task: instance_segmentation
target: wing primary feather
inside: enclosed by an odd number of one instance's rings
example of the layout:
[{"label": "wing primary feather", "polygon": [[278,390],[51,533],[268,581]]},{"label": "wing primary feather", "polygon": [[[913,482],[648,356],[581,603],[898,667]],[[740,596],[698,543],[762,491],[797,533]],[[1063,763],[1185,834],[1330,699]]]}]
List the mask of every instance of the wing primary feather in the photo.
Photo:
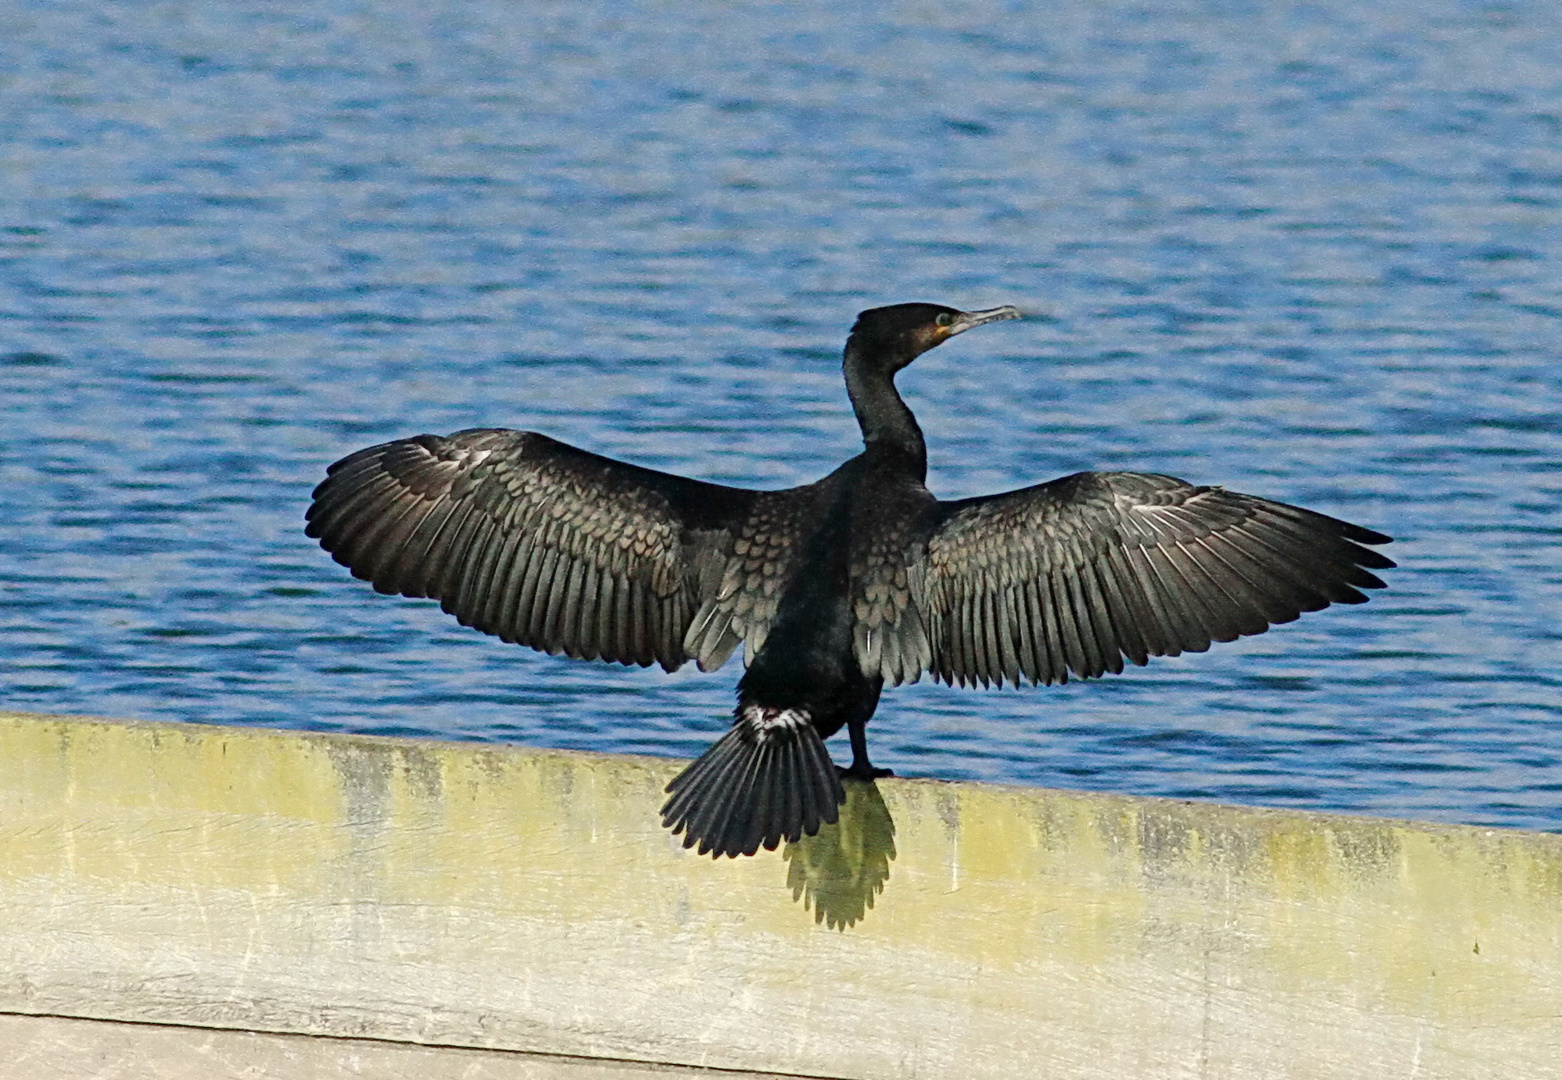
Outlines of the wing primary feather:
[{"label": "wing primary feather", "polygon": [[551,653],[560,652],[559,621],[564,599],[567,592],[571,561],[568,553],[557,548],[551,548],[547,575],[539,581],[538,604],[540,608],[538,646]]},{"label": "wing primary feather", "polygon": [[1320,596],[1328,603],[1342,600],[1341,583],[1356,568],[1348,559],[1333,556],[1320,548],[1316,538],[1298,534],[1282,526],[1283,522],[1264,515],[1257,515],[1244,526],[1242,536],[1272,552],[1272,557],[1264,560],[1265,566],[1283,567],[1308,590]]},{"label": "wing primary feather", "polygon": [[450,520],[441,531],[437,545],[430,548],[427,595],[432,598],[443,600],[452,593],[459,578],[463,556],[469,544],[476,524],[481,518],[469,502],[460,502],[453,508]]},{"label": "wing primary feather", "polygon": [[670,662],[671,648],[668,637],[670,618],[670,604],[668,600],[653,594],[649,600],[648,610],[652,618],[650,631],[655,661],[665,669],[671,670],[675,663]]},{"label": "wing primary feather", "polygon": [[1169,604],[1165,595],[1165,588],[1154,566],[1150,550],[1138,544],[1123,547],[1120,552],[1133,577],[1137,589],[1154,619],[1161,645],[1155,652],[1159,655],[1179,655],[1184,649],[1187,638],[1183,629],[1180,613],[1174,605]]},{"label": "wing primary feather", "polygon": [[647,609],[650,599],[648,584],[643,580],[634,580],[630,606],[631,616],[630,622],[637,664],[648,667],[655,659],[648,626]]},{"label": "wing primary feather", "polygon": [[1059,607],[1055,586],[1055,570],[1037,581],[1037,597],[1040,605],[1050,661],[1048,683],[1064,684],[1068,681],[1068,660],[1065,631],[1066,612]]},{"label": "wing primary feather", "polygon": [[602,591],[604,575],[592,561],[584,561],[579,612],[577,616],[580,638],[579,647],[584,658],[594,660],[603,658],[606,648],[604,640],[603,625]]},{"label": "wing primary feather", "polygon": [[459,564],[455,569],[457,575],[455,585],[442,600],[442,608],[457,617],[463,625],[472,625],[471,611],[475,594],[479,592],[479,584],[476,580],[477,571],[498,531],[492,520],[483,515],[472,522],[470,536],[461,555]]},{"label": "wing primary feather", "polygon": [[948,665],[951,677],[947,681],[953,687],[959,679],[958,686],[964,686],[973,663],[970,659],[970,610],[963,590],[954,593],[945,623],[945,636],[948,646]]},{"label": "wing primary feather", "polygon": [[1043,634],[1038,606],[1036,602],[1036,584],[1034,580],[1024,580],[1016,587],[1017,639],[1022,671],[1033,686],[1044,681],[1043,674],[1045,668]]},{"label": "wing primary feather", "polygon": [[965,685],[965,674],[969,669],[969,662],[966,652],[966,642],[968,635],[964,594],[953,589],[949,607],[944,618],[944,639],[948,676],[945,680],[951,685]]},{"label": "wing primary feather", "polygon": [[620,638],[620,625],[617,620],[618,609],[617,604],[621,584],[617,573],[610,569],[602,569],[599,573],[596,619],[602,659],[622,662],[624,655]]},{"label": "wing primary feather", "polygon": [[1222,603],[1227,619],[1226,625],[1238,635],[1250,635],[1260,633],[1268,628],[1269,622],[1264,615],[1261,601],[1242,576],[1231,567],[1213,550],[1204,536],[1190,537],[1177,545],[1186,555],[1187,565],[1203,578],[1208,590],[1206,594],[1212,606]]},{"label": "wing primary feather", "polygon": [[1295,619],[1301,612],[1300,606],[1284,597],[1274,586],[1274,577],[1264,572],[1262,567],[1253,564],[1240,547],[1232,543],[1227,534],[1213,533],[1200,538],[1199,542],[1209,553],[1211,558],[1218,561],[1244,589],[1250,603],[1268,624],[1284,623]]},{"label": "wing primary feather", "polygon": [[1316,587],[1303,568],[1297,565],[1290,556],[1277,550],[1245,528],[1231,530],[1223,536],[1224,540],[1245,559],[1255,574],[1262,574],[1275,594],[1289,607],[1293,606],[1303,611],[1316,611],[1328,606],[1330,602],[1324,592]]},{"label": "wing primary feather", "polygon": [[1172,565],[1166,550],[1160,547],[1140,549],[1145,557],[1145,565],[1153,576],[1156,597],[1161,601],[1163,608],[1174,621],[1180,650],[1187,652],[1204,652],[1210,647],[1211,636],[1203,619],[1189,597],[1189,588]]},{"label": "wing primary feather", "polygon": [[685,641],[685,651],[698,660],[701,670],[709,670],[705,665],[705,658],[713,649],[714,643],[713,639],[718,636],[713,626],[722,610],[714,600],[707,600],[695,616],[686,634]]},{"label": "wing primary feather", "polygon": [[1088,597],[1083,567],[1077,558],[1067,566],[1064,578],[1068,586],[1068,595],[1073,611],[1084,667],[1076,667],[1075,672],[1083,677],[1099,677],[1106,669],[1106,659],[1100,652],[1100,634],[1095,624],[1096,613]]},{"label": "wing primary feather", "polygon": [[401,489],[393,476],[380,472],[365,481],[355,489],[339,491],[335,488],[333,480],[328,480],[317,489],[315,508],[319,511],[308,523],[309,534],[321,540],[326,549],[336,554],[342,545],[344,533],[350,531],[361,531],[360,521],[365,518],[372,520],[375,510]]},{"label": "wing primary feather", "polygon": [[376,590],[383,593],[399,593],[403,591],[401,578],[396,569],[407,543],[428,513],[431,502],[409,492],[399,496],[383,515],[372,534],[366,533],[363,539],[365,563],[363,570],[366,577],[373,582]]},{"label": "wing primary feather", "polygon": [[392,563],[399,552],[397,540],[404,521],[419,510],[420,499],[398,492],[376,509],[375,516],[357,526],[355,531],[345,536],[340,548],[355,576],[371,582],[378,592],[391,593],[396,591],[385,578],[383,567]]},{"label": "wing primary feather", "polygon": [[[1383,557],[1358,546],[1341,537],[1333,528],[1325,528],[1307,518],[1274,512],[1274,507],[1283,510],[1293,509],[1279,504],[1265,504],[1251,522],[1261,532],[1285,538],[1285,544],[1297,560],[1310,563],[1321,579],[1320,584],[1333,585],[1378,582],[1367,587],[1381,587],[1380,579],[1358,564],[1366,557],[1375,557],[1373,561],[1385,561]],[[1326,524],[1333,520],[1323,518]]]},{"label": "wing primary feather", "polygon": [[472,626],[487,632],[493,632],[494,626],[489,616],[502,590],[502,575],[507,562],[507,555],[513,556],[514,539],[498,522],[490,522],[491,532],[478,560],[474,560],[467,577],[467,591],[463,604]]},{"label": "wing primary feather", "polygon": [[983,581],[973,599],[973,640],[976,662],[976,674],[984,688],[991,685],[997,665],[995,656],[996,650],[993,631],[992,595],[988,582]]},{"label": "wing primary feather", "polygon": [[491,612],[493,631],[507,641],[525,642],[526,638],[524,624],[520,614],[520,603],[533,551],[525,535],[515,534],[509,540],[511,549],[503,565],[495,588]]},{"label": "wing primary feather", "polygon": [[1200,622],[1214,641],[1227,642],[1240,636],[1242,620],[1240,611],[1221,585],[1211,577],[1208,571],[1182,543],[1174,543],[1163,548],[1168,564],[1181,580],[1184,588],[1183,599],[1198,615]]},{"label": "wing primary feather", "polygon": [[1118,552],[1116,546],[1107,546],[1091,564],[1096,588],[1101,598],[1112,635],[1112,647],[1118,655],[1120,668],[1121,657],[1125,656],[1132,662],[1141,663],[1135,658],[1148,655],[1139,614],[1123,589],[1114,557]]},{"label": "wing primary feather", "polygon": [[512,533],[500,535],[489,570],[484,575],[484,591],[478,599],[480,620],[474,620],[474,625],[488,632],[504,637],[509,629],[510,620],[506,616],[505,600],[510,590],[514,564],[522,546],[521,538]]},{"label": "wing primary feather", "polygon": [[382,459],[388,444],[379,444],[356,452],[328,466],[326,479],[317,484],[312,493],[311,516],[329,502],[332,492],[349,492],[354,490],[368,478],[385,472]]},{"label": "wing primary feather", "polygon": [[[885,623],[880,630],[884,639],[880,649],[880,669],[887,685],[894,686],[899,685],[903,680],[902,639],[906,631],[903,625]],[[910,612],[903,612],[901,616],[902,622],[910,617]]]},{"label": "wing primary feather", "polygon": [[998,598],[998,612],[997,629],[999,637],[1000,655],[1003,679],[1015,687],[1020,685],[1022,663],[1017,643],[1021,630],[1017,607],[1017,589],[1013,586],[1005,586]]},{"label": "wing primary feather", "polygon": [[983,659],[980,651],[979,628],[980,623],[979,602],[979,594],[973,591],[965,593],[962,611],[962,634],[965,657],[963,668],[966,678],[960,685],[984,685],[980,680]]},{"label": "wing primary feather", "polygon": [[[1360,544],[1376,545],[1390,543],[1392,538],[1384,534],[1314,511],[1292,505],[1248,496],[1251,500],[1262,505],[1277,516],[1293,520],[1303,525],[1312,533],[1335,536]],[[1375,568],[1388,569],[1395,564],[1379,553],[1369,551],[1368,554],[1389,564]]]},{"label": "wing primary feather", "polygon": [[1110,669],[1114,660],[1120,656],[1113,640],[1103,601],[1094,585],[1091,562],[1077,543],[1072,545],[1068,567],[1071,597],[1079,617],[1082,643],[1090,666],[1088,677],[1098,677]]},{"label": "wing primary feather", "polygon": [[966,605],[964,610],[966,629],[965,641],[968,659],[966,669],[970,686],[986,685],[983,675],[985,659],[981,637],[981,594],[977,591],[971,591],[966,596]]},{"label": "wing primary feather", "polygon": [[529,644],[541,649],[547,649],[547,616],[556,568],[560,560],[560,552],[550,545],[539,544],[539,549],[533,554],[531,573],[523,600],[526,605],[525,617],[529,635]]},{"label": "wing primary feather", "polygon": [[407,542],[399,556],[393,572],[401,583],[400,590],[404,596],[428,597],[434,553],[438,550],[440,538],[455,515],[457,505],[446,498],[431,500],[431,508]]},{"label": "wing primary feather", "polygon": [[617,658],[623,663],[632,664],[637,662],[638,656],[631,620],[632,595],[637,585],[625,573],[618,576],[614,599],[614,620],[617,644],[616,649]]},{"label": "wing primary feather", "polygon": [[534,542],[528,544],[524,562],[518,569],[519,586],[514,604],[514,620],[524,641],[530,646],[540,638],[540,628],[538,622],[538,593],[546,587],[541,578],[550,556],[550,550]]},{"label": "wing primary feather", "polygon": [[1057,613],[1058,625],[1064,658],[1068,669],[1077,674],[1089,670],[1080,633],[1079,622],[1073,608],[1070,585],[1065,568],[1059,567],[1053,570],[1048,579],[1051,591],[1052,607]]},{"label": "wing primary feather", "polygon": [[921,609],[913,608],[914,619],[907,624],[908,642],[906,681],[916,682],[922,669],[931,669],[934,661],[930,636],[931,629],[926,622],[927,617]]},{"label": "wing primary feather", "polygon": [[582,600],[586,586],[585,578],[587,566],[578,554],[571,553],[569,560],[569,571],[566,581],[566,586],[558,617],[558,641],[567,653],[578,658],[583,657],[585,651],[582,646],[583,631],[581,615]]},{"label": "wing primary feather", "polygon": [[984,597],[984,611],[987,640],[987,651],[991,684],[1001,688],[1009,678],[1009,666],[1006,655],[1009,650],[1005,640],[1007,631],[1005,616],[1005,588],[989,578]]},{"label": "wing primary feather", "polygon": [[1086,602],[1091,610],[1091,620],[1096,636],[1096,643],[1103,671],[1115,674],[1122,672],[1123,636],[1132,633],[1131,625],[1123,615],[1114,616],[1111,600],[1102,582],[1102,575],[1097,561],[1090,560],[1082,563],[1080,569]]}]

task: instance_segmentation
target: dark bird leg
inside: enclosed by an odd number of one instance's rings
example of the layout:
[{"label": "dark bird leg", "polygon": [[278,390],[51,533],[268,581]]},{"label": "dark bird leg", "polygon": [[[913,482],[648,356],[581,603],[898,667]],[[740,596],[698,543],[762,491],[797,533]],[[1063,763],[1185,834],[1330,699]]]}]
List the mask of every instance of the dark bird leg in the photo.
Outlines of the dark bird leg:
[{"label": "dark bird leg", "polygon": [[837,767],[841,777],[862,780],[872,780],[877,778],[893,776],[893,770],[886,768],[878,768],[871,765],[868,755],[865,732],[867,717],[851,718],[847,724],[853,756],[852,764],[848,767]]}]

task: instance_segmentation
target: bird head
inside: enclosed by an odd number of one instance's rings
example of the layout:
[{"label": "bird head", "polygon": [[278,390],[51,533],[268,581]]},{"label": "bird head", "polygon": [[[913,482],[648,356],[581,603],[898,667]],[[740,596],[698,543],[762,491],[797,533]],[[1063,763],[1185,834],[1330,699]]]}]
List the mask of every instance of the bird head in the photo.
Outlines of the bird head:
[{"label": "bird head", "polygon": [[918,356],[955,335],[989,322],[1021,318],[1021,312],[1013,306],[1003,306],[985,310],[965,311],[931,303],[905,303],[865,310],[859,314],[847,342],[847,357],[856,354],[860,361],[884,367],[891,373],[901,370]]}]

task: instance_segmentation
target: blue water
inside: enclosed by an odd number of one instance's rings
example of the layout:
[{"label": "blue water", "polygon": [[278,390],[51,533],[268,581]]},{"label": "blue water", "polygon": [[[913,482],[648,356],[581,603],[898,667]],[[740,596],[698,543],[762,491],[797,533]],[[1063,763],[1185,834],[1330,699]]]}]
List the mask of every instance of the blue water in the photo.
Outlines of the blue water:
[{"label": "blue water", "polygon": [[1363,608],[1333,609],[1256,638],[1067,688],[974,692],[924,685],[889,693],[870,731],[876,761],[900,772],[1549,829],[1562,824],[1562,10],[1548,1],[1260,3],[1093,0],[1031,5],[716,5],[424,0],[116,3],[10,0],[0,23],[0,707],[694,755],[724,726],[736,672],[664,674],[551,659],[462,629],[430,604],[375,596],[302,536],[302,511],[326,464],[371,441],[482,424],[536,429],[601,452],[717,481],[778,487],[815,479],[858,446],[837,368],[841,341],[858,308],[909,299],[1028,307],[1037,317],[983,329],[928,355],[899,380],[930,438],[933,490],[949,498],[1015,487],[1086,467],[1163,471],[1299,503],[1395,534],[1393,587]]}]

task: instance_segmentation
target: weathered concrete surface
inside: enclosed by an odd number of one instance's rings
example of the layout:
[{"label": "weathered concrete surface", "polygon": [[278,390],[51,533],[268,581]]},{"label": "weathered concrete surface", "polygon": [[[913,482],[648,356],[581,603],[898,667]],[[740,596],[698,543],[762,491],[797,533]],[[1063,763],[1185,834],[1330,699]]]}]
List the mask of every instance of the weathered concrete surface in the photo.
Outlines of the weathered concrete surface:
[{"label": "weathered concrete surface", "polygon": [[775,1074],[703,1069],[372,1041],[52,1017],[0,1014],[1,1074],[8,1080],[341,1080],[768,1080],[788,1080]]},{"label": "weathered concrete surface", "polygon": [[[1562,1077],[1562,837],[967,784],[891,780],[856,789],[843,825],[783,856],[717,862],[688,854],[657,826],[656,810],[678,762],[437,743],[0,714],[0,1011],[345,1036],[842,1077],[1333,1078]],[[821,905],[822,923],[792,897]]]}]

